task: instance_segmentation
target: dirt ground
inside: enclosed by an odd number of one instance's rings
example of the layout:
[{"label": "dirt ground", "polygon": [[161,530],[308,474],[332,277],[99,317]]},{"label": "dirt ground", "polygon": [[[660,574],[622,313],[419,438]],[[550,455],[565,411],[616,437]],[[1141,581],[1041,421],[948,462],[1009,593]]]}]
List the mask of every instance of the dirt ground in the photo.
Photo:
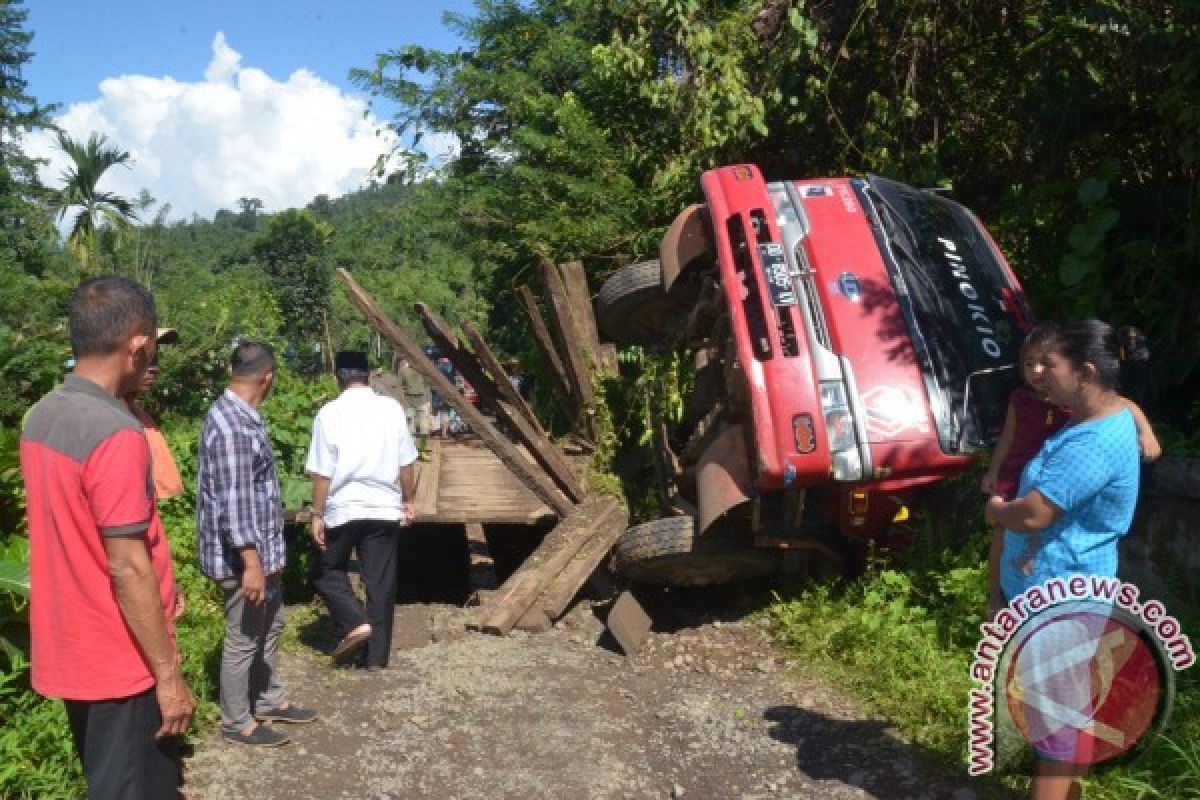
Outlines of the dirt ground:
[{"label": "dirt ground", "polygon": [[549,633],[497,637],[465,630],[465,610],[449,605],[403,605],[396,608],[395,651],[388,669],[379,673],[332,667],[321,651],[320,628],[283,654],[281,667],[292,700],[319,710],[322,718],[312,725],[286,727],[293,741],[278,749],[257,749],[225,743],[213,732],[186,763],[188,797],[193,800],[335,798],[689,798],[877,798],[881,800],[973,800],[965,778],[940,768],[837,690],[785,658],[762,629],[721,600],[692,591],[652,599],[656,630],[632,658],[619,655],[590,604],[581,602]]}]

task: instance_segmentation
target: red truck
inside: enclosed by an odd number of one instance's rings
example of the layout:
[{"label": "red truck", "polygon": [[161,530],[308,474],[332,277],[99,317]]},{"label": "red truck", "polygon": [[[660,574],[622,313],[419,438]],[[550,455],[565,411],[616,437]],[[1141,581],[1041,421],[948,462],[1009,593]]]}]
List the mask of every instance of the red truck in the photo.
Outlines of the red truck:
[{"label": "red truck", "polygon": [[665,502],[674,514],[630,529],[616,547],[616,567],[631,579],[676,585],[710,584],[761,574],[780,564],[780,552],[809,555],[805,563],[838,567],[857,544],[872,540],[895,547],[912,533],[905,523],[913,491],[964,470],[998,436],[1016,371],[1019,345],[1033,318],[1019,283],[986,229],[970,211],[937,190],[921,190],[877,176],[767,182],[754,165],[736,165],[703,173],[705,203],[682,211],[663,238],[659,260],[627,266],[608,279],[597,297],[597,318],[604,333],[617,343],[683,348],[694,361],[694,382],[682,422],[658,436],[656,451]]}]

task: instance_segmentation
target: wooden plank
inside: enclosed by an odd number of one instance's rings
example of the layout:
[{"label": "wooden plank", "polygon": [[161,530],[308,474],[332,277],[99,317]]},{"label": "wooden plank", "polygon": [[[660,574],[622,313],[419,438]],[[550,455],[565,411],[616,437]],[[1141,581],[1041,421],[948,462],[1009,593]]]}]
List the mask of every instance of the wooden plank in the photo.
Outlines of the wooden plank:
[{"label": "wooden plank", "polygon": [[589,539],[570,562],[547,585],[544,592],[535,604],[552,619],[556,619],[563,614],[581,587],[612,548],[616,541],[628,528],[628,515],[621,507],[616,512],[608,514],[601,523],[596,526]]},{"label": "wooden plank", "polygon": [[514,425],[513,429],[520,440],[554,479],[561,489],[575,502],[582,500],[583,492],[575,472],[559,447],[555,445],[541,425],[533,411],[511,384],[500,363],[486,342],[469,322],[463,322],[463,328],[482,367],[488,372],[501,397],[494,399],[498,409],[511,418],[515,410],[525,422],[524,426]]},{"label": "wooden plank", "polygon": [[518,410],[543,441],[550,442],[549,438],[533,410],[519,393],[512,385],[510,377],[483,338],[469,321],[463,321],[462,327],[473,350],[485,371],[489,373],[502,397]]},{"label": "wooden plank", "polygon": [[578,337],[575,333],[564,284],[556,267],[545,259],[539,263],[539,270],[546,288],[547,298],[551,313],[551,334],[559,351],[563,356],[563,364],[573,397],[578,398],[579,415],[576,420],[576,428],[593,441],[597,440],[594,416],[595,398],[588,366]]},{"label": "wooden plank", "polygon": [[553,394],[569,420],[574,423],[579,413],[578,400],[573,396],[562,360],[553,342],[533,293],[528,286],[523,285],[516,288],[516,297],[526,313],[534,339],[544,359],[554,390]]},{"label": "wooden plank", "polygon": [[499,387],[482,369],[474,354],[462,347],[447,324],[425,304],[419,302],[416,307],[430,336],[468,382],[473,386],[480,397],[495,407],[498,419],[510,428],[526,450],[571,502],[577,502],[584,496],[573,474],[558,450],[544,434],[539,438],[521,414],[503,399]]},{"label": "wooden plank", "polygon": [[582,263],[577,260],[557,265],[563,282],[564,293],[568,300],[576,333],[578,339],[592,355],[593,359],[598,359],[599,335],[586,276]]},{"label": "wooden plank", "polygon": [[532,492],[561,516],[566,516],[573,505],[558,492],[547,476],[529,464],[512,443],[499,433],[484,416],[467,401],[433,363],[410,335],[392,321],[357,283],[345,268],[337,268],[336,273],[342,281],[350,299],[361,310],[371,323],[414,367],[426,380],[429,385],[441,393],[447,403],[453,406],[487,445]]},{"label": "wooden plank", "polygon": [[630,591],[626,590],[619,595],[606,618],[606,626],[625,654],[630,656],[639,649],[651,630],[652,621]]},{"label": "wooden plank", "polygon": [[534,606],[529,609],[517,622],[514,627],[519,630],[531,633],[543,633],[549,630],[553,627],[553,621],[541,609]]},{"label": "wooden plank", "polygon": [[414,499],[414,512],[418,518],[424,517],[429,518],[436,517],[438,508],[438,488],[440,483],[442,442],[436,439],[429,439],[429,460],[418,462],[417,484]]},{"label": "wooden plank", "polygon": [[539,509],[526,511],[517,509],[509,510],[493,508],[489,509],[456,511],[441,509],[437,517],[430,519],[417,518],[418,523],[426,522],[442,524],[469,524],[473,523],[490,524],[537,525],[560,518],[553,510],[542,505]]},{"label": "wooden plank", "polygon": [[585,271],[581,262],[573,261],[557,265],[563,277],[565,287],[576,329],[584,344],[593,368],[599,372],[612,375],[617,374],[618,368],[616,349],[612,344],[601,344],[594,311],[594,307]]},{"label": "wooden plank", "polygon": [[590,539],[593,533],[611,516],[618,513],[624,513],[616,499],[609,496],[594,495],[589,497],[551,531],[528,559],[497,591],[489,605],[480,609],[477,626],[485,632],[502,635],[507,633],[533,605],[541,594],[546,584],[561,571]]}]

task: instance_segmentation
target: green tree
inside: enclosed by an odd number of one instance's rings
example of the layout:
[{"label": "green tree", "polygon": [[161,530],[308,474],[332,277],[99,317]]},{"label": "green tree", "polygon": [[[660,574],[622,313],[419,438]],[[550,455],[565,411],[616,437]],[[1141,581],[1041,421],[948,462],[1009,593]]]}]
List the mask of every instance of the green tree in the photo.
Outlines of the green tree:
[{"label": "green tree", "polygon": [[328,313],[331,278],[330,270],[325,258],[333,236],[333,228],[304,210],[288,210],[272,217],[263,232],[253,241],[252,250],[255,259],[271,282],[284,320],[284,332],[296,354],[311,352],[313,344],[318,344],[325,328]]},{"label": "green tree", "polygon": [[108,229],[119,239],[137,218],[133,202],[114,193],[100,190],[99,184],[105,173],[114,166],[129,164],[130,153],[110,144],[105,135],[93,132],[85,143],[81,143],[62,133],[58,135],[59,147],[70,157],[72,165],[65,169],[61,178],[62,184],[56,206],[59,221],[74,211],[75,217],[67,238],[68,249],[86,273],[93,270],[97,254],[97,236],[103,230]]},{"label": "green tree", "polygon": [[32,57],[30,45],[34,35],[24,28],[28,12],[19,0],[4,0],[0,5],[0,265],[9,265],[24,271],[40,274],[51,260],[54,229],[40,206],[46,192],[37,179],[37,162],[21,150],[23,134],[51,126],[50,116],[57,106],[42,106],[26,91],[27,85],[22,70]]}]

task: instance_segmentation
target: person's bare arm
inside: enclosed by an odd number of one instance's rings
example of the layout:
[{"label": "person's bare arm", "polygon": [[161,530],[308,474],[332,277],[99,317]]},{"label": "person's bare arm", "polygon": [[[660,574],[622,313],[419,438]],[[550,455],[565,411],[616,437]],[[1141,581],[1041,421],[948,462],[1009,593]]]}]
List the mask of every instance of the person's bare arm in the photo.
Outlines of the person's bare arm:
[{"label": "person's bare arm", "polygon": [[169,633],[166,616],[159,593],[158,583],[143,536],[109,536],[104,538],[109,572],[121,613],[149,664],[156,682],[155,691],[163,722],[155,735],[159,737],[185,733],[190,723],[196,702],[181,673],[179,657]]},{"label": "person's bare arm", "polygon": [[311,530],[312,537],[319,550],[325,550],[325,526],[323,516],[331,485],[331,478],[313,473],[309,473],[313,483],[313,492]]},{"label": "person's bare arm", "polygon": [[1004,604],[1004,597],[1000,582],[1000,560],[1003,552],[1004,528],[994,528],[989,551],[989,593],[988,608],[989,614],[995,614]]},{"label": "person's bare arm", "polygon": [[1013,442],[1016,427],[1015,412],[1011,399],[1007,407],[1006,416],[1002,431],[993,454],[987,471],[981,480],[981,489],[989,495],[994,493],[1000,467],[1007,457]]},{"label": "person's bare arm", "polygon": [[399,481],[402,493],[402,506],[406,524],[411,524],[415,517],[415,507],[414,503],[416,479],[416,473],[414,465],[410,463],[401,468],[399,476]]},{"label": "person's bare arm", "polygon": [[987,503],[985,509],[987,520],[990,524],[1004,528],[1014,532],[1027,533],[1040,531],[1052,525],[1062,513],[1060,509],[1044,497],[1036,488],[1024,496],[1008,502],[995,495]]},{"label": "person's bare arm", "polygon": [[1147,417],[1137,404],[1127,398],[1122,397],[1121,399],[1126,408],[1130,411],[1134,419],[1138,434],[1139,448],[1143,462],[1154,462],[1162,455],[1162,448]]}]

